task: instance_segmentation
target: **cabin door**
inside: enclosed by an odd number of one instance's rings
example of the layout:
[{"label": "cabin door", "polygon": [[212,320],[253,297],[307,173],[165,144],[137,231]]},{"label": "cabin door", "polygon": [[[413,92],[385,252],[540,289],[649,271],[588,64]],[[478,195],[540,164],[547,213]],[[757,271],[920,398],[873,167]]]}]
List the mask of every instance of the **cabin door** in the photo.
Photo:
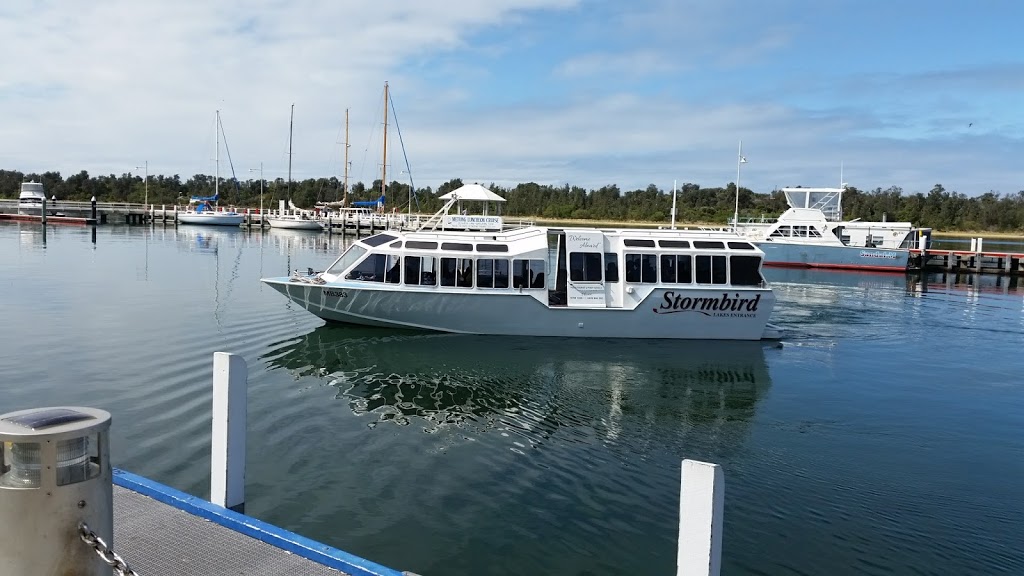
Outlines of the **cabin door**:
[{"label": "cabin door", "polygon": [[564,234],[568,263],[567,306],[572,307],[606,307],[606,295],[603,274],[604,242],[604,234],[597,230],[566,230]]}]

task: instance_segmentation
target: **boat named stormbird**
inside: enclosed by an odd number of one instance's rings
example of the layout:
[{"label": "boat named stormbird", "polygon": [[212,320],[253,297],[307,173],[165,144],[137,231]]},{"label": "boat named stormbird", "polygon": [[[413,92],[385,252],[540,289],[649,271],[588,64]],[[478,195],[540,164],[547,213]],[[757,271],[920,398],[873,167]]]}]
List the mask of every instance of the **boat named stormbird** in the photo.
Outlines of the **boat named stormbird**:
[{"label": "boat named stormbird", "polygon": [[732,233],[689,230],[593,229],[530,227],[494,232],[430,231],[386,232],[356,240],[327,270],[261,280],[317,316],[335,322],[458,333],[543,336],[748,340],[779,337],[778,329],[768,323],[776,299],[761,273],[763,251]]}]

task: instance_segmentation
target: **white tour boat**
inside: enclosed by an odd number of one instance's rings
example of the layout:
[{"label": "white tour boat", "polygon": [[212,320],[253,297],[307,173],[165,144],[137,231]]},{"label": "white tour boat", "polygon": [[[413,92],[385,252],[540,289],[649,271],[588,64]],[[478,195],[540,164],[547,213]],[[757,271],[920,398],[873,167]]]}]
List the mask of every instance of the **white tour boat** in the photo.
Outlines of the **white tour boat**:
[{"label": "white tour boat", "polygon": [[[261,280],[314,314],[328,321],[377,326],[475,334],[546,336],[750,340],[779,337],[778,330],[768,323],[776,298],[760,272],[764,253],[751,243],[731,233],[688,230],[550,228],[533,226],[494,232],[444,231],[391,231],[356,240],[326,271]],[[436,217],[453,205],[452,199]]]},{"label": "white tour boat", "polygon": [[903,272],[907,269],[910,248],[928,247],[932,232],[930,228],[917,228],[910,222],[864,221],[859,219],[842,221],[842,194],[846,188],[783,188],[789,209],[776,219],[757,219],[734,223],[735,229],[739,234],[756,243],[765,253],[765,263],[770,266],[851,269]]}]

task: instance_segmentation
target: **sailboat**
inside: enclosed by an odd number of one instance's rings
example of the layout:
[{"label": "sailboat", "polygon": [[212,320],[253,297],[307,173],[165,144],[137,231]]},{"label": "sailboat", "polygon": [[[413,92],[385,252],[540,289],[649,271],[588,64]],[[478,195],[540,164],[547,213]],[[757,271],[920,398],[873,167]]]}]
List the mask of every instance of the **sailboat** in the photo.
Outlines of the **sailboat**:
[{"label": "sailboat", "polygon": [[290,214],[281,214],[267,218],[271,228],[302,230],[322,230],[322,225],[316,220],[311,219],[307,214],[292,203],[290,194],[291,184],[293,123],[294,115],[294,103],[291,108],[289,139],[288,186],[288,208],[293,212]]},{"label": "sailboat", "polygon": [[219,158],[220,136],[222,128],[219,111],[217,109],[215,131],[216,135],[215,170],[215,195],[206,197],[200,196],[191,197],[188,209],[183,213],[178,213],[178,222],[185,224],[216,225],[227,226],[238,226],[243,223],[244,215],[233,211],[218,211],[217,206],[219,198]]}]

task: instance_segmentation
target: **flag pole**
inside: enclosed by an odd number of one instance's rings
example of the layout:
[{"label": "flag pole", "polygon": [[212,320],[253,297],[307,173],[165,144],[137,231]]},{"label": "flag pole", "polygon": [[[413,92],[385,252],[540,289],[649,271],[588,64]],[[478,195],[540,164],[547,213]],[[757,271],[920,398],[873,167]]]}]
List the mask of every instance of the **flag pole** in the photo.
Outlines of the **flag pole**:
[{"label": "flag pole", "polygon": [[742,142],[740,139],[739,144],[737,167],[737,172],[735,196],[735,204],[733,226],[734,231],[738,231],[738,212],[739,194],[740,186],[741,164],[746,161],[742,154]]}]

